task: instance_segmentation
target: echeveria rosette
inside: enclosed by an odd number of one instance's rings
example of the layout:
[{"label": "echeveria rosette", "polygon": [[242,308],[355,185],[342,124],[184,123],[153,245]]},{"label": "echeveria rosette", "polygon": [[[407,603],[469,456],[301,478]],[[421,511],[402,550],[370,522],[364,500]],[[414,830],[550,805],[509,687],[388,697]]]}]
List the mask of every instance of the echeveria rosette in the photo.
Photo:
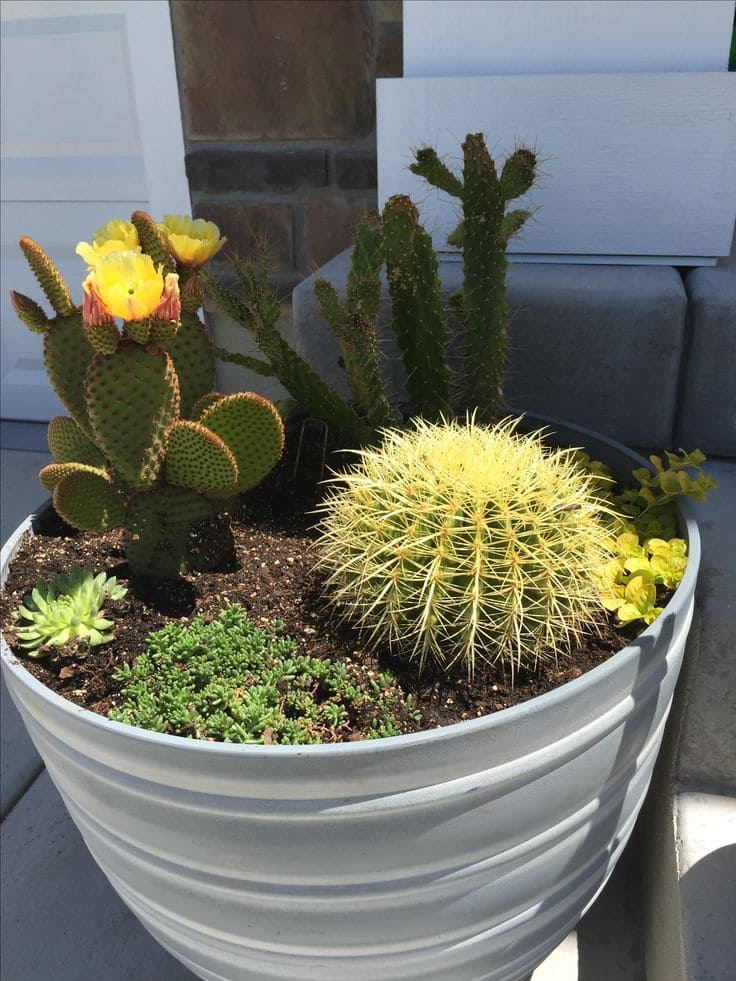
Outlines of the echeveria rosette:
[{"label": "echeveria rosette", "polygon": [[73,565],[68,574],[59,574],[50,581],[37,583],[30,596],[13,614],[18,621],[17,636],[21,646],[31,658],[47,657],[51,648],[72,644],[94,647],[111,641],[113,622],[100,616],[106,599],[120,600],[126,595],[127,589],[118,584],[115,577],[108,578],[104,572],[94,577],[91,571]]}]

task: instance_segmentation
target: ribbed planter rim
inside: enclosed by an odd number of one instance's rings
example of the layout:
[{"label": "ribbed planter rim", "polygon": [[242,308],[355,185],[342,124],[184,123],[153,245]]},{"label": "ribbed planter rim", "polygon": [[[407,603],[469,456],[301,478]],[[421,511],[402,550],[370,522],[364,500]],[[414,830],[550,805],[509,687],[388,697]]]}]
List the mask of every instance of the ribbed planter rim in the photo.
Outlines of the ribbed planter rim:
[{"label": "ribbed planter rim", "polygon": [[[587,691],[615,670],[623,661],[637,657],[642,646],[655,638],[657,624],[678,602],[679,596],[690,592],[694,587],[700,562],[700,537],[690,502],[686,500],[679,506],[688,541],[688,563],[682,580],[658,619],[638,635],[636,640],[581,676],[519,704],[472,720],[465,720],[442,727],[374,740],[324,744],[282,745],[238,744],[201,740],[154,732],[114,721],[75,704],[52,691],[26,670],[2,637],[2,657],[6,667],[26,686],[63,712],[75,717],[84,716],[87,724],[118,733],[123,738],[141,742],[181,748],[185,744],[192,752],[225,754],[229,756],[302,757],[373,755],[405,746],[412,747],[458,735],[490,730],[536,714],[577,692]],[[608,446],[617,453],[624,453],[637,466],[650,466],[647,460],[617,441],[577,425],[545,416],[528,414],[522,417],[536,428],[550,429],[560,427],[580,435],[583,445],[586,438]],[[51,505],[48,500],[22,523],[3,546],[0,556],[0,570],[4,579],[10,562],[21,538],[31,527],[32,518]]]}]

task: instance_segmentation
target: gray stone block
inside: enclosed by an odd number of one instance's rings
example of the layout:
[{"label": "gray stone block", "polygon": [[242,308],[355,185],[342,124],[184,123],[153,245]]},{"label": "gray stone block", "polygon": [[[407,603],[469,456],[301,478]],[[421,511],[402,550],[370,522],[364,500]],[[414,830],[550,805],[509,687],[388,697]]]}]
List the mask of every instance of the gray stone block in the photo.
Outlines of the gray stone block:
[{"label": "gray stone block", "polygon": [[194,975],[156,943],[119,898],[92,859],[47,773],[41,775],[2,824],[2,915],[0,921],[2,948],[2,976],[9,981],[101,981],[159,981],[194,981]]},{"label": "gray stone block", "polygon": [[[508,403],[515,411],[532,411],[576,422],[635,446],[665,446],[671,441],[685,322],[686,296],[680,277],[672,267],[518,264],[509,267],[507,296],[511,313],[509,332],[509,363],[505,391]],[[344,397],[348,391],[336,343],[320,315],[314,295],[314,275],[296,287],[293,296],[294,323],[300,352]],[[384,282],[380,335],[386,384],[392,397],[405,400],[402,367],[398,351],[390,332],[390,311],[387,287]],[[440,263],[441,288],[444,300],[462,284],[462,265],[457,259],[445,258]],[[318,271],[344,293],[350,261],[349,249]],[[453,368],[459,363],[460,340],[455,331],[450,341],[448,361]]]},{"label": "gray stone block", "polygon": [[4,819],[44,767],[26,731],[21,718],[12,700],[3,678],[0,682],[0,817]]},{"label": "gray stone block", "polygon": [[699,632],[699,656],[688,683],[675,776],[684,784],[721,788],[725,792],[736,795],[736,643],[734,632],[736,616],[736,461],[708,461],[706,468],[719,484],[705,503],[696,505],[696,516],[701,534],[702,558],[698,581],[697,600],[701,615],[693,629]]},{"label": "gray stone block", "polygon": [[685,280],[691,314],[691,344],[685,373],[677,435],[678,444],[688,448],[697,446],[710,455],[736,456],[736,268],[698,268],[690,272]]}]

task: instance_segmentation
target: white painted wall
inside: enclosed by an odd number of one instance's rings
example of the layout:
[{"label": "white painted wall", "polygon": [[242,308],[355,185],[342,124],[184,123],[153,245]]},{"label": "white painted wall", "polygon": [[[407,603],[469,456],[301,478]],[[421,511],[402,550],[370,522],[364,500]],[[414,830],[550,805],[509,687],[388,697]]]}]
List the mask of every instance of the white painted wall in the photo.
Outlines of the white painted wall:
[{"label": "white painted wall", "polygon": [[414,147],[430,144],[459,167],[460,143],[467,132],[484,132],[496,157],[502,160],[520,141],[536,147],[542,159],[542,178],[525,204],[537,209],[534,222],[510,243],[509,253],[519,261],[647,262],[708,265],[729,254],[736,210],[736,75],[726,72],[735,5],[731,0],[404,0],[404,79],[379,80],[377,114],[379,203],[398,192],[412,195],[439,249],[447,249],[445,237],[456,225],[456,205],[408,173]]},{"label": "white painted wall", "polygon": [[17,246],[17,238],[24,233],[40,242],[59,266],[78,299],[85,266],[73,251],[78,240],[89,240],[94,230],[111,217],[126,217],[138,207],[155,213],[186,212],[190,209],[168,2],[164,0],[4,0],[0,9],[2,85],[1,90],[2,159],[0,339],[2,343],[2,418],[42,420],[63,411],[48,383],[42,363],[42,338],[27,331],[18,321],[7,296],[11,287],[41,300],[40,292]]},{"label": "white painted wall", "polygon": [[734,11],[734,0],[404,0],[404,77],[613,72],[726,71]]}]

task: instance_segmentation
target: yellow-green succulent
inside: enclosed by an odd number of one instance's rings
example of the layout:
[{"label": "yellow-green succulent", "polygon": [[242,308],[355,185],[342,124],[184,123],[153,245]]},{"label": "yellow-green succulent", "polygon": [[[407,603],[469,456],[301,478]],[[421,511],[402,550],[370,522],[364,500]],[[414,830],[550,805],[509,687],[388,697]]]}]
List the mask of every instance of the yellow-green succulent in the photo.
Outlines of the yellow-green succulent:
[{"label": "yellow-green succulent", "polygon": [[106,599],[119,600],[126,595],[127,589],[118,584],[115,577],[108,578],[104,572],[94,576],[91,571],[73,565],[68,574],[59,574],[50,581],[37,583],[30,596],[13,614],[20,623],[16,631],[20,644],[29,656],[36,658],[48,656],[52,649],[75,643],[83,653],[84,647],[94,647],[111,641],[113,622],[100,615]]}]

